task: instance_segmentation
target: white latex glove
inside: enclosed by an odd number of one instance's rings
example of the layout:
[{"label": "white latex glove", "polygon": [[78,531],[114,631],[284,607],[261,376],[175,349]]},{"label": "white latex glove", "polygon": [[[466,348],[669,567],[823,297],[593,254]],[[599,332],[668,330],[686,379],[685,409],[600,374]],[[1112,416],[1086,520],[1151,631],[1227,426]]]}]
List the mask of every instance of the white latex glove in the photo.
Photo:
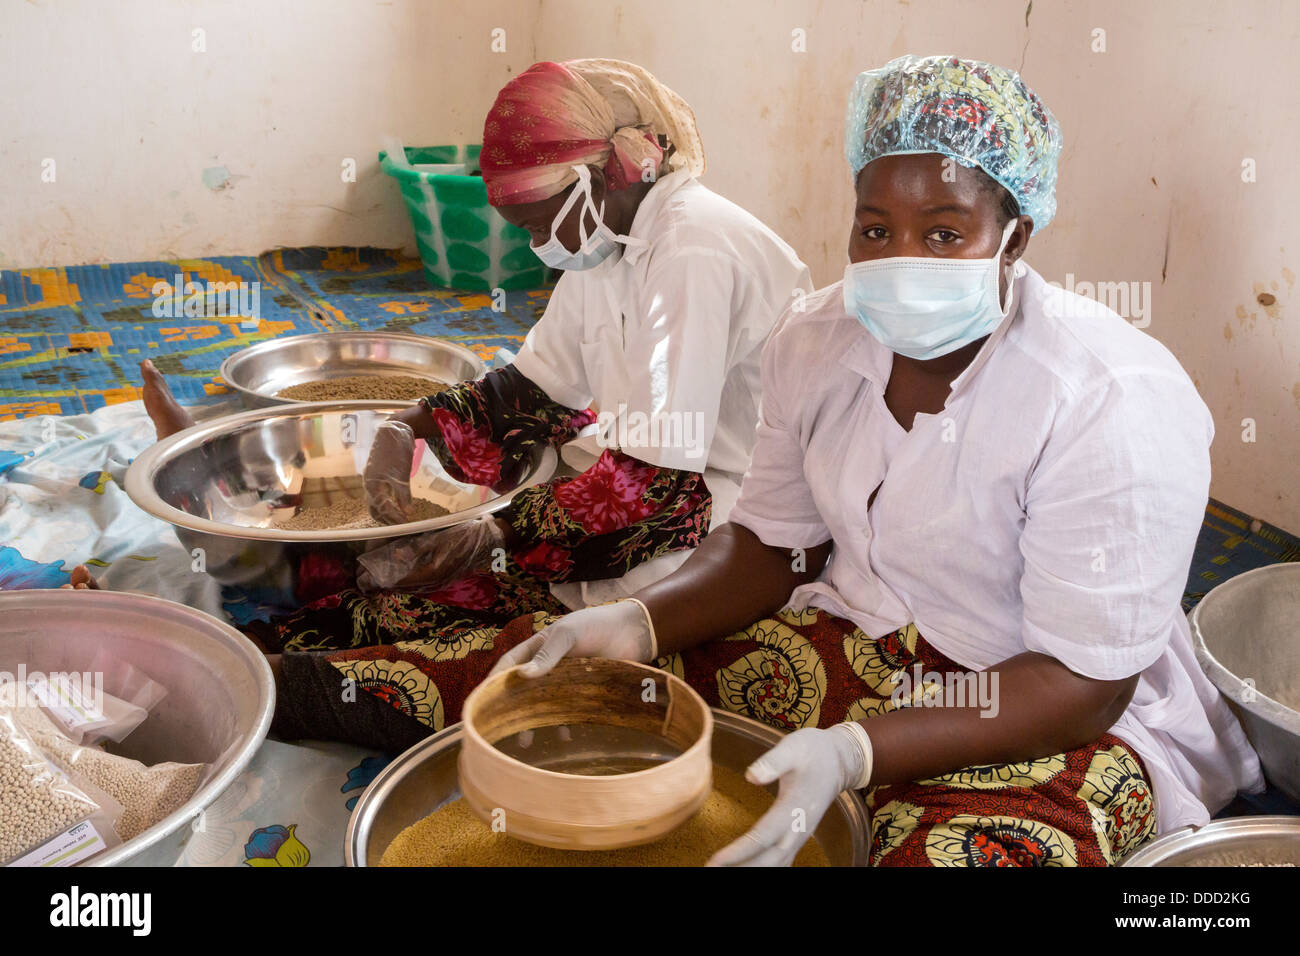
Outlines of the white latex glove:
[{"label": "white latex glove", "polygon": [[585,608],[565,615],[507,653],[497,663],[489,676],[520,664],[519,675],[532,679],[546,674],[564,657],[597,657],[649,663],[657,658],[658,652],[648,614],[637,601],[623,600],[614,603]]},{"label": "white latex glove", "polygon": [[435,588],[444,586],[490,562],[496,548],[504,548],[504,536],[494,517],[485,516],[468,522],[445,529],[400,537],[360,555],[357,581],[359,589],[366,591],[382,588]]},{"label": "white latex glove", "polygon": [[748,832],[715,854],[709,861],[709,866],[788,866],[842,790],[865,787],[870,777],[870,759],[856,732],[845,723],[826,729],[800,729],[788,735],[749,767],[745,775],[750,782],[764,786],[779,779],[778,796],[771,807]]},{"label": "white latex glove", "polygon": [[369,512],[374,519],[384,524],[397,524],[406,522],[412,509],[412,499],[409,482],[414,459],[415,437],[410,425],[390,418],[377,427],[363,474],[363,484]]}]

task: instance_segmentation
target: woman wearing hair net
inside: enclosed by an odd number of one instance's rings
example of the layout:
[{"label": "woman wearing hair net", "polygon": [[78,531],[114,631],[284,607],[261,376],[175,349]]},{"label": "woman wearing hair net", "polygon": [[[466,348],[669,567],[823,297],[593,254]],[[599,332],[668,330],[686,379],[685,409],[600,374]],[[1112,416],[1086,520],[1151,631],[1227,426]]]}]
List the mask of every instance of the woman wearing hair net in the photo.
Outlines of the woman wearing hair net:
[{"label": "woman wearing hair net", "polygon": [[763,403],[754,458],[728,525],[714,532],[677,572],[626,601],[571,613],[515,648],[498,663],[538,675],[565,654],[659,660],[716,704],[794,731],[750,768],[751,780],[780,783],[778,800],[749,833],[714,856],[717,864],[788,864],[841,789],[861,788],[872,811],[871,862],[876,865],[1110,865],[1156,833],[1206,821],[1239,790],[1263,786],[1258,762],[1238,723],[1197,665],[1180,601],[1208,492],[1211,416],[1172,354],[1107,308],[1049,285],[1021,260],[1030,238],[1052,219],[1061,130],[1045,106],[1012,70],[950,57],[904,57],[858,77],[849,106],[846,148],[857,191],[844,278],[783,317],[763,356]]}]

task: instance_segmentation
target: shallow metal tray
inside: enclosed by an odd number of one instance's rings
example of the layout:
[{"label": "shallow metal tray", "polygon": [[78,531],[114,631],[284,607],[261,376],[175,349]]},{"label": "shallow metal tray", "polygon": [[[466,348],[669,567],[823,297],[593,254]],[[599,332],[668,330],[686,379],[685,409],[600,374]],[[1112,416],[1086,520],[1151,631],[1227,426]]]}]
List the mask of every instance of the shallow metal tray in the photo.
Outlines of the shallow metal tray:
[{"label": "shallow metal tray", "polygon": [[1189,615],[1196,657],[1211,681],[1229,701],[1256,751],[1267,779],[1294,800],[1300,800],[1300,713],[1293,705],[1300,688],[1300,562],[1272,565],[1246,572],[1212,589]]},{"label": "shallow metal tray", "polygon": [[1291,863],[1300,866],[1300,817],[1278,816],[1247,816],[1216,821],[1199,828],[1187,827],[1162,836],[1126,857],[1122,862],[1123,866],[1144,867],[1167,866],[1235,866],[1250,862],[1269,864]]},{"label": "shallow metal tray", "polygon": [[151,847],[180,849],[200,811],[214,803],[250,762],[266,737],[274,709],[276,688],[266,659],[240,632],[203,612],[155,597],[122,592],[55,590],[0,591],[0,670],[15,676],[23,663],[27,672],[86,672],[101,652],[136,667],[169,692],[142,724],[111,750],[150,764],[169,760],[212,764],[198,790],[187,803],[160,822],[124,844],[87,861],[87,865],[104,866],[125,863]]},{"label": "shallow metal tray", "polygon": [[243,349],[228,357],[221,365],[220,374],[248,409],[293,404],[296,400],[280,398],[275,393],[305,382],[360,375],[401,374],[420,376],[448,384],[476,379],[486,372],[485,362],[469,349],[445,340],[408,333],[349,331],[318,333],[278,338]]},{"label": "shallow metal tray", "polygon": [[445,517],[374,528],[290,531],[275,526],[276,519],[292,516],[301,504],[326,504],[341,497],[364,498],[361,478],[377,426],[404,405],[387,402],[337,402],[280,405],[207,420],[149,447],[131,463],[123,486],[137,507],[173,525],[183,546],[202,555],[204,570],[226,584],[287,584],[278,578],[294,575],[300,554],[337,550],[354,556],[372,542],[445,528],[503,509],[521,489],[547,481],[555,471],[558,455],[546,445],[490,489],[453,480],[423,442],[411,484],[413,495],[431,500],[450,511]]},{"label": "shallow metal tray", "polygon": [[[402,830],[442,806],[460,797],[456,772],[463,726],[458,723],[411,747],[386,767],[364,792],[352,813],[346,835],[345,860],[347,866],[376,866],[387,847]],[[856,794],[845,792],[832,804],[813,834],[833,866],[865,866],[867,857],[868,817],[863,801]],[[713,763],[741,774],[749,764],[781,739],[782,733],[756,721],[714,708]],[[647,750],[637,734],[619,737],[625,747],[605,746],[597,749],[609,761],[626,760],[635,766],[672,755]],[[556,753],[553,765],[592,760],[594,742],[589,734],[575,739],[575,753]]]}]

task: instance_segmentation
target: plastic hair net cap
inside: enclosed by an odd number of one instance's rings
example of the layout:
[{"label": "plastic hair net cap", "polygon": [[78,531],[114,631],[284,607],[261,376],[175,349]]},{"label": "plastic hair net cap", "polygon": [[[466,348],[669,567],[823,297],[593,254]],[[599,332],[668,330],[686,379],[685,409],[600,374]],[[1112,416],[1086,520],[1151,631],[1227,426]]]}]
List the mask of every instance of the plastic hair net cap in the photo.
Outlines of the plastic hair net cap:
[{"label": "plastic hair net cap", "polygon": [[1062,140],[1059,124],[1052,113],[1014,71],[978,61],[946,56],[918,57],[908,55],[891,61],[884,68],[862,72],[855,81],[846,116],[846,155],[855,178],[864,166],[882,156],[913,153],[940,153],[968,167],[979,167],[1012,194],[1023,214],[1032,218],[1035,233],[1046,227],[1056,212],[1055,190]]}]

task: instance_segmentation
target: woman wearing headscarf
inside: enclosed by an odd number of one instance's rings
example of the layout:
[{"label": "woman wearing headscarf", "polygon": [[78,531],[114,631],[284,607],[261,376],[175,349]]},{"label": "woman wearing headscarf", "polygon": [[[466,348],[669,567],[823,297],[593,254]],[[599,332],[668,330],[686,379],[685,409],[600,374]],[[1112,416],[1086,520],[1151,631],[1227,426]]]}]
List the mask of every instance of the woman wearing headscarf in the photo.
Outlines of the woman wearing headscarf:
[{"label": "woman wearing headscarf", "polygon": [[779,799],[749,833],[714,857],[718,864],[787,864],[842,789],[861,789],[872,811],[870,861],[876,865],[1068,866],[1113,864],[1155,833],[1206,821],[1239,790],[1263,787],[1259,764],[1237,721],[1196,663],[1180,602],[1208,491],[1212,419],[1184,370],[1164,347],[1100,304],[1052,286],[1021,260],[1028,242],[1053,219],[1061,133],[1053,115],[1015,72],[968,59],[908,56],[859,76],[849,105],[846,150],[856,187],[845,277],[782,318],[763,357],[763,406],[753,461],[729,524],[713,533],[677,572],[621,602],[575,612],[524,639],[497,664],[534,677],[568,654],[656,661],[689,681],[709,702],[793,731],[748,770],[757,783],[779,782]]},{"label": "woman wearing headscarf", "polygon": [[327,595],[254,631],[273,660],[280,691],[274,731],[284,736],[337,738],[397,749],[458,720],[461,700],[492,666],[495,635],[512,619],[556,614],[626,595],[673,571],[714,525],[725,521],[748,463],[758,416],[761,348],[787,303],[811,289],[810,274],[791,248],[756,218],[698,183],[705,162],[693,114],[682,99],[640,66],[610,59],[538,63],[505,85],[485,120],[480,166],[489,199],[504,218],[532,232],[534,252],[562,274],[541,317],[510,366],[427,398],[381,427],[363,477],[372,514],[390,524],[407,519],[415,441],[422,438],[453,478],[489,487],[505,484],[540,444],[559,446],[581,473],[525,489],[496,515],[380,548],[362,555],[358,589],[316,580]]}]

